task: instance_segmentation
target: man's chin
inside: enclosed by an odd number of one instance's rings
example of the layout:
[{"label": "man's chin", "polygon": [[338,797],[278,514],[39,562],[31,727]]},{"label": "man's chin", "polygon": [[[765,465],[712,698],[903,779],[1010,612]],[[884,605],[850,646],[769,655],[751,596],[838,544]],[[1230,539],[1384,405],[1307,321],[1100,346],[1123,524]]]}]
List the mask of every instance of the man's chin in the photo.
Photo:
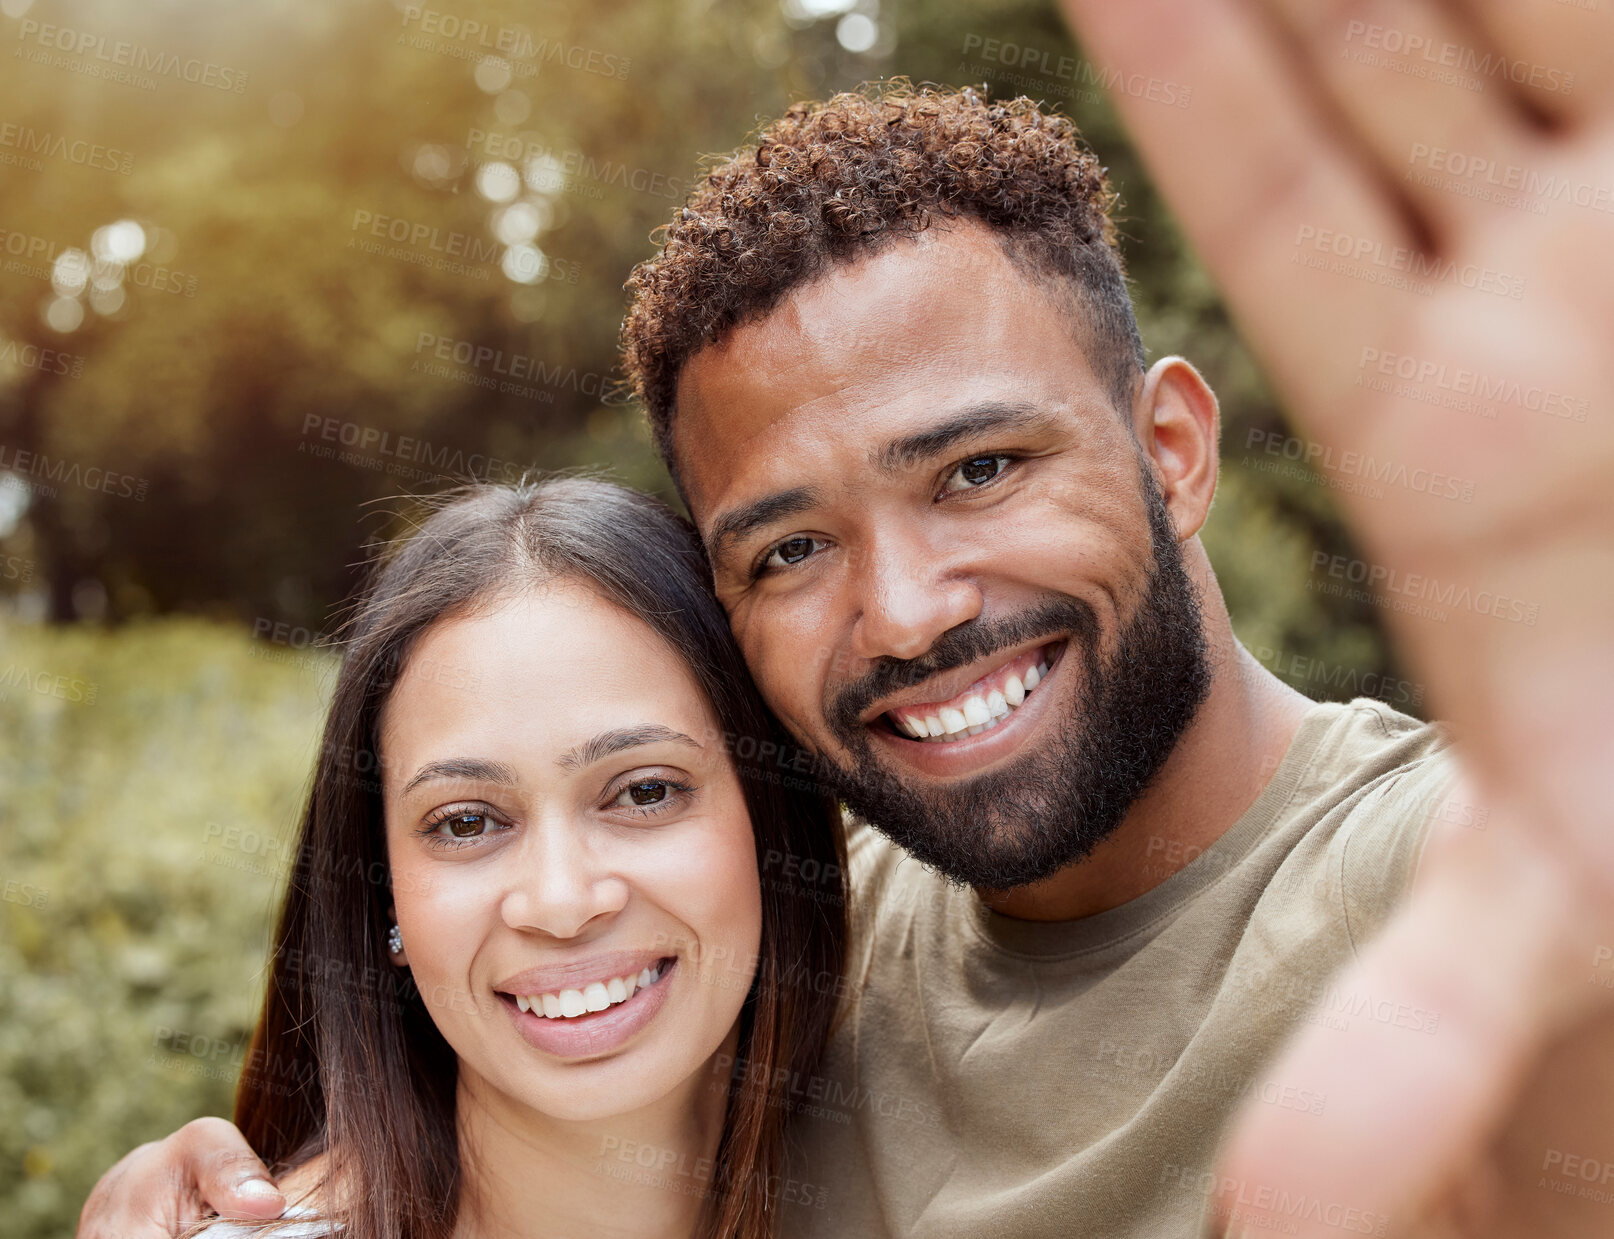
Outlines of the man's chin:
[{"label": "man's chin", "polygon": [[[1095,820],[1073,796],[1075,789],[1022,768],[1012,768],[942,785],[899,773],[888,766],[869,763],[855,774],[839,773],[838,793],[851,809],[919,861],[953,883],[990,891],[1005,891],[1039,882],[1084,859],[1120,822],[1125,809],[1104,821]],[[1041,765],[1028,758],[1014,767]]]}]

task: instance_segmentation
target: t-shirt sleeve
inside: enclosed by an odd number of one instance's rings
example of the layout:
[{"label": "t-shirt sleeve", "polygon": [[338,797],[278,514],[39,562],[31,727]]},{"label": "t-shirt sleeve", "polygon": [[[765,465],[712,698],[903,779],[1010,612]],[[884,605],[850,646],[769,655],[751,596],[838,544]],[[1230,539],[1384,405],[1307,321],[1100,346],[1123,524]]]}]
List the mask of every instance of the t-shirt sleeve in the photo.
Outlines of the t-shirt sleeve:
[{"label": "t-shirt sleeve", "polygon": [[1458,773],[1449,744],[1442,738],[1404,767],[1384,777],[1367,790],[1353,810],[1341,840],[1339,886],[1350,943],[1358,953],[1405,901],[1432,821],[1455,807],[1444,804]]}]

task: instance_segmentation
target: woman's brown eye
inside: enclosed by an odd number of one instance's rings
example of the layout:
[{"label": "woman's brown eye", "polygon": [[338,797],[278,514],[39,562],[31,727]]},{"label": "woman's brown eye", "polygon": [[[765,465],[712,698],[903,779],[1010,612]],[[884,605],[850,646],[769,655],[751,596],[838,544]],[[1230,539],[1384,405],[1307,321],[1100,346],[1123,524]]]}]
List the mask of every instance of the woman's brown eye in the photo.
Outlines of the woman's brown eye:
[{"label": "woman's brown eye", "polygon": [[644,782],[632,784],[627,790],[635,805],[649,805],[658,803],[664,799],[666,794],[666,785],[658,782]]},{"label": "woman's brown eye", "polygon": [[448,824],[452,834],[457,837],[472,837],[481,833],[483,818],[479,815],[467,814],[456,816],[450,819]]}]

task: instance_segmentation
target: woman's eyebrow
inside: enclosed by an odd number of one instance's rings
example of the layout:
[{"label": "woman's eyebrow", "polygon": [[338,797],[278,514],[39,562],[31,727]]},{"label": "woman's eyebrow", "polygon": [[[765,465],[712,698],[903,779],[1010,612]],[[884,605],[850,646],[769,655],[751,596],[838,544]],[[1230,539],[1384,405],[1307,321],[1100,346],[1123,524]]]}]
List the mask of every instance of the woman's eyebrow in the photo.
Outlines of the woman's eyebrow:
[{"label": "woman's eyebrow", "polygon": [[677,743],[700,749],[701,745],[694,739],[683,733],[659,724],[648,724],[640,726],[614,729],[603,732],[561,754],[555,761],[564,769],[574,770],[583,768],[613,754],[632,748],[655,743]]},{"label": "woman's eyebrow", "polygon": [[402,794],[406,795],[421,784],[436,779],[462,779],[504,786],[514,786],[518,781],[515,771],[502,763],[463,758],[431,761],[422,766],[404,787]]}]

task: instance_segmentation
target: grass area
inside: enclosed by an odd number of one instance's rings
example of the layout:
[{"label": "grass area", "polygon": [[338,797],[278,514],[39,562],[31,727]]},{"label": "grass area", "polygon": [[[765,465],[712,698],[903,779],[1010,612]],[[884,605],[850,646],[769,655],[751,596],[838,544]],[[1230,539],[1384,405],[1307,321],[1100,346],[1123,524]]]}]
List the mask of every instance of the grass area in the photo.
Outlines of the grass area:
[{"label": "grass area", "polygon": [[240,629],[185,619],[118,630],[0,626],[0,1072],[0,1216],[11,1239],[71,1236],[84,1198],[98,1176],[122,1154],[202,1113],[227,1114],[259,993],[268,935],[335,663],[330,655],[256,642]]}]

